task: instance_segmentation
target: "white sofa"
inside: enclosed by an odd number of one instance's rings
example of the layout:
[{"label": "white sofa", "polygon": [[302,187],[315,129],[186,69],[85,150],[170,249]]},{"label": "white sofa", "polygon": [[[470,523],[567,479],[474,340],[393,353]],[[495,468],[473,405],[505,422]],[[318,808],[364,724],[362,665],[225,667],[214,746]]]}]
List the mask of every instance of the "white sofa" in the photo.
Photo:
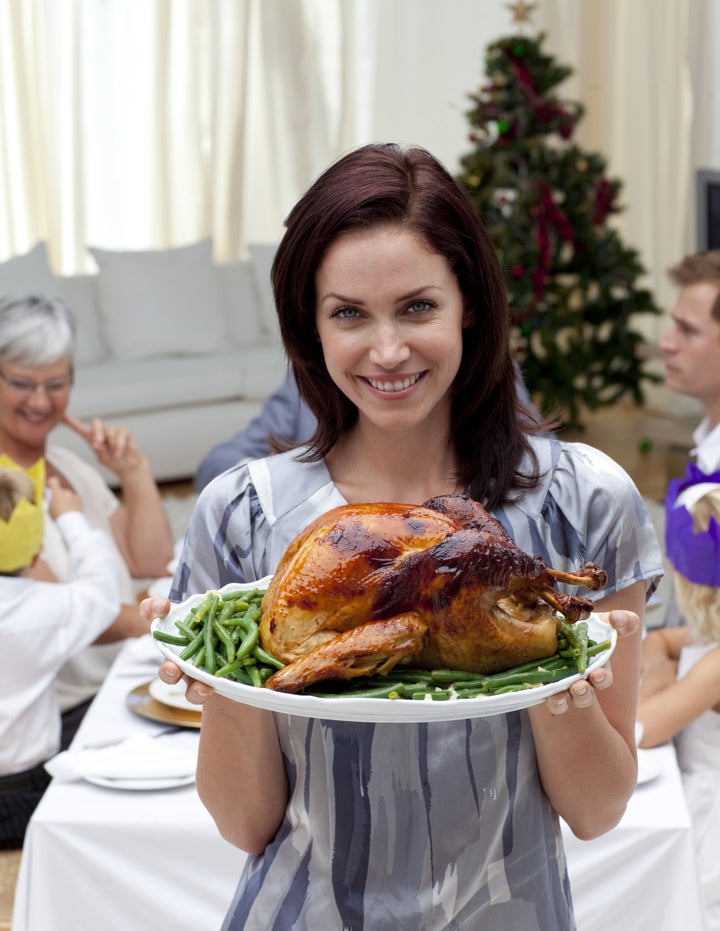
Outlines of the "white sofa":
[{"label": "white sofa", "polygon": [[[48,265],[46,248],[41,242],[29,252],[0,265],[0,296],[40,293],[61,297],[74,312],[78,323],[75,377],[69,412],[83,421],[97,415],[108,423],[129,426],[149,459],[158,482],[190,478],[208,449],[237,432],[254,416],[285,375],[285,358],[278,339],[269,274],[275,246],[251,245],[249,260],[214,264],[210,239],[189,246],[155,252],[110,252],[91,248],[99,273],[66,277],[55,276]],[[53,432],[52,442],[70,447],[89,461],[96,461],[84,442],[64,425]]]}]

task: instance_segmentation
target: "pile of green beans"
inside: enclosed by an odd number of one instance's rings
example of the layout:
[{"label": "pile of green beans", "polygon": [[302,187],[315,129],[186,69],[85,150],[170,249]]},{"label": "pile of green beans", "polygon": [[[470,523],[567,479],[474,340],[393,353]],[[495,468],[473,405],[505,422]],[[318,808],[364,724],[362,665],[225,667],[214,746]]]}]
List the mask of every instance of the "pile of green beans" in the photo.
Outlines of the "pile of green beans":
[{"label": "pile of green beans", "polygon": [[447,669],[425,670],[397,667],[385,676],[360,677],[349,683],[328,683],[324,688],[308,693],[319,697],[366,698],[380,698],[440,701],[498,695],[521,691],[552,683],[586,670],[589,659],[609,648],[610,640],[597,642],[589,638],[586,622],[570,625],[563,621],[558,639],[558,650],[549,657],[520,665],[498,673],[488,675]]},{"label": "pile of green beans", "polygon": [[259,641],[259,626],[264,589],[224,593],[209,591],[201,603],[191,609],[186,618],[176,620],[177,636],[158,630],[154,631],[154,637],[161,641],[183,647],[179,656],[217,677],[227,677],[247,685],[262,687],[271,674],[285,665],[262,648]]},{"label": "pile of green beans", "polygon": [[[490,675],[447,669],[426,670],[402,667],[394,669],[385,676],[359,677],[350,682],[332,680],[303,693],[328,698],[381,698],[437,701],[480,697],[520,691],[552,683],[578,673],[585,674],[589,659],[607,649],[611,641],[597,642],[589,638],[587,622],[570,624],[563,620],[560,625],[557,651],[550,656]],[[221,594],[213,590],[183,619],[176,620],[177,635],[155,630],[155,639],[182,647],[179,657],[217,677],[227,677],[247,685],[262,687],[274,671],[285,665],[262,648],[259,639],[259,623],[264,589]]]}]

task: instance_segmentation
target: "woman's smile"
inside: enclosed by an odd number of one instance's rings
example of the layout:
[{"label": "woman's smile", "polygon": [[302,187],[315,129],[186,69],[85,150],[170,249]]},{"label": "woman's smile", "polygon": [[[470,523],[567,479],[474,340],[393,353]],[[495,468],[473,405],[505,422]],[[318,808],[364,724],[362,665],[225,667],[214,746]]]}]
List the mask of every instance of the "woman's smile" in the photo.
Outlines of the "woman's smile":
[{"label": "woman's smile", "polygon": [[379,376],[363,376],[372,389],[384,395],[403,395],[423,378],[424,372],[407,375]]}]

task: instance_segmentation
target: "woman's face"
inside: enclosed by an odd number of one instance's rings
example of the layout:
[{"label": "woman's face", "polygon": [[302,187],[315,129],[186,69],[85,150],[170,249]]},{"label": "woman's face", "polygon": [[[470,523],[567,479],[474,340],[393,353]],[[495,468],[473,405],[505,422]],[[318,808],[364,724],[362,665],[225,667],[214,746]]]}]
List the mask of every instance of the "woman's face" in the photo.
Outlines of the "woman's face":
[{"label": "woman's face", "polygon": [[44,449],[45,442],[49,433],[61,420],[68,404],[72,382],[72,372],[70,363],[66,358],[51,363],[30,366],[7,362],[0,363],[0,450],[3,443],[16,443],[32,448]]},{"label": "woman's face", "polygon": [[342,235],[328,250],[316,273],[316,325],[328,371],[335,384],[359,409],[360,417],[388,430],[407,430],[424,424],[446,431],[450,416],[450,391],[462,358],[463,297],[458,282],[445,257],[432,251],[423,237],[401,226],[386,226]]}]

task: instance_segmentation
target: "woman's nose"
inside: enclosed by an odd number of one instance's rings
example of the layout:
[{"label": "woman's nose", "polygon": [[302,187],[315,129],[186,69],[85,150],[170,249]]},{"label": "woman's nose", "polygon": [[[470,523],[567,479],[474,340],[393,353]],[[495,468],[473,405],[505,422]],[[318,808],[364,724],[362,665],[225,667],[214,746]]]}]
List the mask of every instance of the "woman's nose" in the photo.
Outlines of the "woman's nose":
[{"label": "woman's nose", "polygon": [[27,397],[26,405],[29,405],[32,409],[45,411],[53,406],[53,398],[49,392],[42,383],[38,383]]},{"label": "woman's nose", "polygon": [[397,326],[386,326],[378,329],[369,352],[369,358],[372,363],[386,369],[396,368],[410,357],[410,349]]}]

